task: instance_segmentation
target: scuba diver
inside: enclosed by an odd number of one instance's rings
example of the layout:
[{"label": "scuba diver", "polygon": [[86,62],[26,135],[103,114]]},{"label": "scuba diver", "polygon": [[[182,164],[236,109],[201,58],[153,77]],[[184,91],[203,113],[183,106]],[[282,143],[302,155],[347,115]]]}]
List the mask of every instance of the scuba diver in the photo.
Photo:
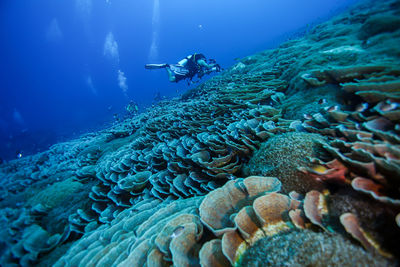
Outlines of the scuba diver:
[{"label": "scuba diver", "polygon": [[135,101],[131,100],[127,106],[126,105],[125,109],[128,115],[133,116],[137,115],[139,111],[138,105]]},{"label": "scuba diver", "polygon": [[208,63],[206,58],[203,54],[199,54],[195,53],[195,54],[190,55],[180,61],[176,64],[146,64],[145,67],[147,69],[158,69],[165,68],[168,74],[170,82],[178,82],[184,79],[188,79],[190,84],[195,74],[200,79],[206,74],[213,72],[219,72],[222,70],[219,64],[218,65],[214,59],[208,59]]}]

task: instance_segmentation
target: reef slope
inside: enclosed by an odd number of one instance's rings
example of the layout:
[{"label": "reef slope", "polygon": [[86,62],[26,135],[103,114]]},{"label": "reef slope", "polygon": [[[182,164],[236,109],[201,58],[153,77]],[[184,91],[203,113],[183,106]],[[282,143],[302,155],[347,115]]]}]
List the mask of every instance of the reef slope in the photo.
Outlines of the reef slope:
[{"label": "reef slope", "polygon": [[89,134],[75,140],[54,145],[48,151],[0,165],[0,263],[4,266],[147,266],[225,266],[234,265],[257,266],[268,261],[269,265],[362,266],[394,266],[400,254],[398,243],[400,235],[400,53],[400,1],[364,1],[348,11],[312,29],[303,37],[284,43],[277,48],[244,58],[227,70],[178,98],[162,102],[145,112],[102,131]]}]

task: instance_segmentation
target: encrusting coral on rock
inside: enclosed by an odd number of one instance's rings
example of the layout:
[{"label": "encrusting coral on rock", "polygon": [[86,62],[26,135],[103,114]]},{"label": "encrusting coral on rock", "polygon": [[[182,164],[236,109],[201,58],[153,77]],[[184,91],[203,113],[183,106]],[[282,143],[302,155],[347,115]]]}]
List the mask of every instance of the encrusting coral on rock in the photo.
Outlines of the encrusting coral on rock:
[{"label": "encrusting coral on rock", "polygon": [[297,168],[308,164],[307,157],[315,157],[322,149],[320,142],[325,142],[321,136],[315,134],[299,132],[288,133],[280,134],[270,138],[260,146],[260,147],[253,155],[248,163],[242,169],[244,175],[264,175],[280,177],[283,184],[283,191],[288,193],[295,190],[300,193],[305,193],[310,190],[318,188],[322,188],[321,182],[314,179],[310,179],[310,177],[298,172]]},{"label": "encrusting coral on rock", "polygon": [[253,247],[249,249],[243,257],[239,265],[251,267],[260,266],[314,266],[318,267],[329,266],[391,266],[380,259],[364,252],[362,248],[355,246],[349,241],[339,236],[330,236],[323,233],[319,233],[308,230],[303,231],[294,231],[275,236],[264,238],[255,243]]},{"label": "encrusting coral on rock", "polygon": [[329,266],[396,266],[400,252],[397,243],[400,236],[400,125],[400,29],[398,22],[400,7],[397,0],[385,1],[364,1],[345,13],[315,27],[301,38],[284,43],[277,48],[244,58],[232,67],[179,97],[164,101],[142,113],[104,130],[52,146],[48,151],[0,165],[0,241],[2,266],[159,266],[253,266],[302,265]]}]

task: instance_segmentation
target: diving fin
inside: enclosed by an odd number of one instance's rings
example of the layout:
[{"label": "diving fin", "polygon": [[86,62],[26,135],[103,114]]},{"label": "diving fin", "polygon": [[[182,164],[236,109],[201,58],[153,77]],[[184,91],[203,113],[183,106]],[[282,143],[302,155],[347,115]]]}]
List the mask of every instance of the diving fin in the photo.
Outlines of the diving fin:
[{"label": "diving fin", "polygon": [[158,69],[165,68],[169,65],[167,64],[146,64],[145,67],[147,69]]}]

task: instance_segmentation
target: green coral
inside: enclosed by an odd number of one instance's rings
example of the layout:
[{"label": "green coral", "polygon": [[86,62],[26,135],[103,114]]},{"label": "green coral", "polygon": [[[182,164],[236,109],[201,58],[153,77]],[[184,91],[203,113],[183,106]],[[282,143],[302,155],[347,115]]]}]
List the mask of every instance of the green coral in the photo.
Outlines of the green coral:
[{"label": "green coral", "polygon": [[91,187],[95,184],[92,182],[85,184],[75,181],[71,178],[70,178],[63,181],[57,182],[43,189],[37,189],[29,193],[30,197],[27,202],[27,206],[33,206],[40,204],[48,209],[48,213],[41,218],[40,225],[49,232],[53,234],[56,233],[61,233],[64,231],[64,227],[68,224],[68,216],[76,211],[77,209],[90,210],[90,205],[91,201],[88,197]]},{"label": "green coral", "polygon": [[365,40],[373,36],[384,33],[388,33],[393,32],[399,29],[400,29],[400,18],[391,14],[385,14],[383,15],[376,15],[370,18],[368,18],[360,29],[359,38]]},{"label": "green coral", "polygon": [[334,266],[387,266],[392,265],[387,260],[380,256],[368,253],[358,246],[345,239],[339,235],[334,235],[323,233],[316,233],[309,230],[293,231],[261,239],[248,249],[240,260],[239,266],[253,267],[260,266],[311,266],[315,267]]},{"label": "green coral", "polygon": [[51,209],[62,204],[68,197],[73,196],[76,192],[82,188],[83,184],[76,182],[72,178],[59,182],[57,182],[40,191],[35,194],[27,201],[28,205],[34,206],[38,204],[41,204],[47,208]]},{"label": "green coral", "polygon": [[260,146],[259,150],[255,152],[251,159],[242,169],[244,176],[258,175],[278,177],[282,183],[283,192],[289,192],[294,190],[300,193],[305,193],[310,190],[320,188],[320,183],[306,175],[298,171],[296,167],[309,166],[307,157],[315,157],[321,153],[319,142],[325,139],[317,134],[293,132],[295,133],[286,133],[275,136],[271,138]]},{"label": "green coral", "polygon": [[40,260],[35,266],[39,267],[43,267],[54,266],[54,265],[59,258],[66,254],[69,249],[73,244],[73,242],[68,242],[70,243],[63,244],[57,247],[50,253],[43,255]]}]

